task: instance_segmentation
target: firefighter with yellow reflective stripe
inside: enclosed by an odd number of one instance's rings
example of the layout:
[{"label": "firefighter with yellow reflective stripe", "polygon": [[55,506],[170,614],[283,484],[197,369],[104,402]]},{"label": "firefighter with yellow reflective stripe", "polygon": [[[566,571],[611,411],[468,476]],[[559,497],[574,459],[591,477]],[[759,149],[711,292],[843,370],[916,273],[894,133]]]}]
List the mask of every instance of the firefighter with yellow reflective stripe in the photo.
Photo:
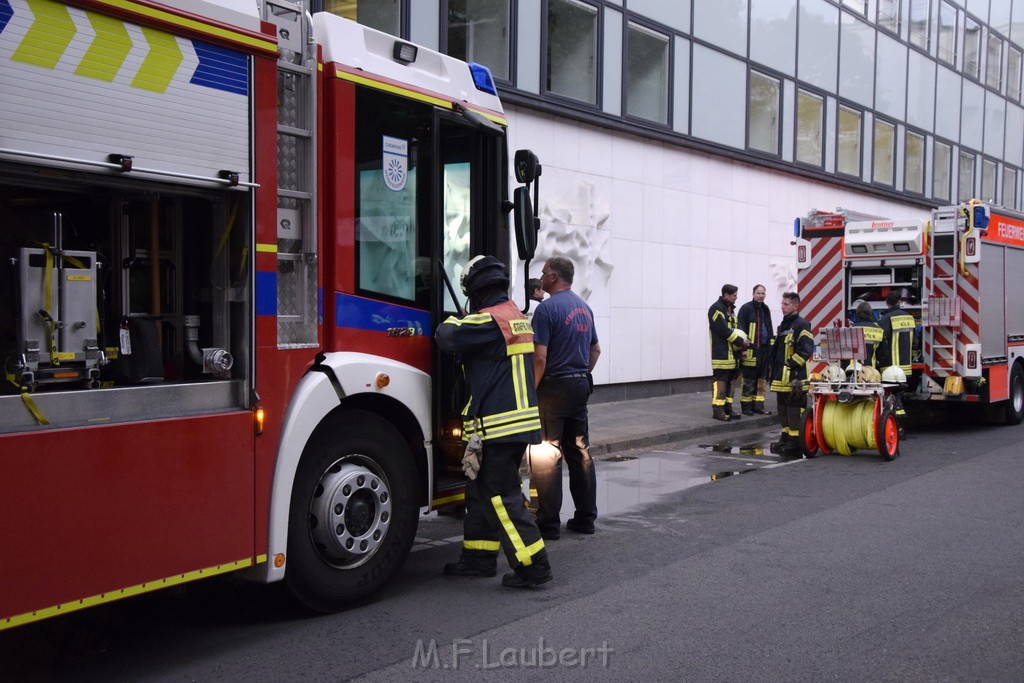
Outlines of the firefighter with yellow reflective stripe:
[{"label": "firefighter with yellow reflective stripe", "polygon": [[[733,311],[737,296],[738,288],[731,284],[724,284],[721,290],[721,295],[708,311],[709,330],[712,372],[712,418],[723,422],[741,418],[741,414],[732,410],[732,381],[736,375],[739,360],[738,353],[749,346],[745,333],[740,330]],[[738,344],[739,350],[733,347]]]},{"label": "firefighter with yellow reflective stripe", "polygon": [[[876,354],[877,367],[882,371],[891,366],[898,367],[908,379],[912,374],[912,357],[914,337],[917,324],[913,316],[901,309],[901,293],[897,290],[892,290],[886,297],[887,309],[880,318],[878,325],[882,333]],[[894,411],[901,422],[906,414],[901,397],[897,391],[894,395]]]},{"label": "firefighter with yellow reflective stripe", "polygon": [[801,453],[799,434],[806,402],[807,364],[814,351],[814,339],[809,323],[799,315],[800,296],[793,292],[787,292],[782,295],[781,307],[783,318],[777,330],[773,345],[772,379],[770,389],[776,394],[778,414],[782,432],[780,440],[771,444],[771,452],[790,457],[799,457]]},{"label": "firefighter with yellow reflective stripe", "polygon": [[877,368],[877,350],[883,336],[882,331],[875,319],[870,302],[860,301],[855,312],[854,326],[863,328],[866,349],[863,363],[868,366]]},{"label": "firefighter with yellow reflective stripe", "polygon": [[534,380],[532,327],[507,295],[509,281],[505,266],[493,256],[475,257],[463,273],[462,290],[469,298],[470,315],[447,318],[437,329],[436,340],[441,350],[456,355],[461,361],[470,396],[463,410],[463,440],[468,442],[464,468],[469,478],[466,485],[466,511],[463,546],[460,561],[444,565],[445,576],[495,576],[498,552],[503,549],[513,572],[502,577],[503,586],[529,587],[545,583],[552,578],[548,556],[538,528],[524,504],[519,468],[527,445],[541,442],[540,423]]},{"label": "firefighter with yellow reflective stripe", "polygon": [[901,296],[899,291],[891,291],[886,298],[886,304],[888,308],[881,317],[878,324],[882,332],[882,337],[877,353],[877,366],[881,369],[891,366],[898,366],[909,377],[912,371],[912,351],[916,322],[913,316],[901,309],[900,304]]}]

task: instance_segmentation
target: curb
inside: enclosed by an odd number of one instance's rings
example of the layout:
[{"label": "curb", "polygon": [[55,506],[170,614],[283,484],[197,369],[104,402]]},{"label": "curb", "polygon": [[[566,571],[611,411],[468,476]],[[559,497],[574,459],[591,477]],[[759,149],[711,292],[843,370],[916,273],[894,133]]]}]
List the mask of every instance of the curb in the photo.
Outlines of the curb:
[{"label": "curb", "polygon": [[724,423],[717,423],[700,426],[662,430],[626,438],[614,439],[598,443],[591,443],[590,450],[591,456],[610,455],[614,453],[640,448],[645,448],[715,434],[745,432],[752,428],[770,427],[778,424],[777,419],[773,414],[751,418],[745,416],[741,427],[732,427]]}]

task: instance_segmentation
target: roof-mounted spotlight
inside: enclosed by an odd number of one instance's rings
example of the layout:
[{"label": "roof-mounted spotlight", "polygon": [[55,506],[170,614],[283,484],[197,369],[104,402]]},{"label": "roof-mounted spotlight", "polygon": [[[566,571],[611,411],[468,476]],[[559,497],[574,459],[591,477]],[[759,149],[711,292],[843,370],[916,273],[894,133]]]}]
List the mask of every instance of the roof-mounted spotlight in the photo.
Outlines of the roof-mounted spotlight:
[{"label": "roof-mounted spotlight", "polygon": [[414,62],[416,60],[418,48],[412,44],[397,41],[394,43],[393,58],[400,63],[407,64]]}]

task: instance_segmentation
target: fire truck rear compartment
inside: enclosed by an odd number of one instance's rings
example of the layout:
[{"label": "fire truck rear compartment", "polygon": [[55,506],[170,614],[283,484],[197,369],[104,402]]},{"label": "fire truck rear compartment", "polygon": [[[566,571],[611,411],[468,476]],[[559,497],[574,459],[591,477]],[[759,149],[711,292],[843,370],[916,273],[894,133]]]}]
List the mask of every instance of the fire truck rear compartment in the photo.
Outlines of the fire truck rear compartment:
[{"label": "fire truck rear compartment", "polygon": [[21,394],[27,394],[50,426],[64,426],[198,414],[245,405],[249,360],[250,237],[246,227],[249,202],[246,194],[101,179],[68,172],[28,173],[0,168],[0,271],[6,295],[0,298],[0,348],[7,376],[0,394],[0,433],[40,428],[40,420],[22,405]]}]

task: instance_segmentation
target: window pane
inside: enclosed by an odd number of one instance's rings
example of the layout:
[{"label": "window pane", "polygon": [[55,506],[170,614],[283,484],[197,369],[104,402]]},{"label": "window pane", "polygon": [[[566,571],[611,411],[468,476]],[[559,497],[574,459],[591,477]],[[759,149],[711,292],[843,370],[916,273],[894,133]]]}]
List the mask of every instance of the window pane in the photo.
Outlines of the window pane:
[{"label": "window pane", "polygon": [[939,142],[935,142],[933,150],[933,181],[932,194],[934,198],[944,201],[949,201],[950,189],[951,149],[949,145]]},{"label": "window pane", "polygon": [[1021,96],[1021,76],[1022,54],[1017,48],[1010,47],[1008,52],[1007,71],[1007,96],[1012,100],[1019,101]]},{"label": "window pane", "polygon": [[780,84],[777,79],[755,72],[750,73],[750,100],[748,108],[749,115],[748,134],[750,148],[774,154],[779,154],[779,122]]},{"label": "window pane", "polygon": [[865,16],[867,12],[867,4],[866,0],[842,0],[843,5],[852,9]]},{"label": "window pane", "polygon": [[964,40],[964,60],[963,71],[965,74],[974,78],[978,78],[980,74],[981,26],[969,18],[966,20]]},{"label": "window pane", "polygon": [[939,11],[938,59],[955,66],[956,56],[956,45],[957,11],[953,6],[946,2],[941,2]]},{"label": "window pane", "polygon": [[960,152],[959,157],[958,179],[957,202],[967,201],[973,197],[974,193],[974,167],[975,159],[974,155],[966,152]]},{"label": "window pane", "polygon": [[995,35],[989,33],[986,66],[986,84],[990,87],[996,89],[1000,88],[1001,67],[1003,43],[1002,39]]},{"label": "window pane", "polygon": [[817,95],[799,90],[797,108],[797,126],[796,159],[801,162],[821,166],[822,162],[823,108],[823,99]]},{"label": "window pane", "polygon": [[894,169],[895,125],[876,119],[874,127],[873,181],[889,185],[894,185]]},{"label": "window pane", "polygon": [[992,202],[996,201],[996,183],[997,167],[996,162],[988,159],[982,159],[982,200]]},{"label": "window pane", "polygon": [[894,33],[899,33],[900,0],[879,0],[878,5],[878,18],[877,20],[878,26]]},{"label": "window pane", "polygon": [[475,62],[486,65],[496,79],[509,80],[509,31],[510,19],[509,0],[448,0],[448,54],[466,61]]},{"label": "window pane", "polygon": [[929,4],[929,0],[910,0],[910,16],[909,37],[911,44],[915,45],[925,50],[929,48],[929,31],[930,27]]},{"label": "window pane", "polygon": [[845,107],[840,107],[839,118],[837,172],[858,176],[860,175],[861,144],[861,112]]},{"label": "window pane", "polygon": [[577,0],[548,0],[547,89],[551,92],[592,104],[597,104],[597,8]]},{"label": "window pane", "polygon": [[323,10],[395,36],[401,36],[401,23],[400,0],[323,0]]},{"label": "window pane", "polygon": [[917,194],[924,194],[924,136],[919,134],[908,131],[906,135],[905,166],[905,190]]},{"label": "window pane", "polygon": [[1004,168],[1003,172],[1002,195],[1002,206],[1012,209],[1017,209],[1016,196],[1016,185],[1017,175],[1015,169]]},{"label": "window pane", "polygon": [[631,22],[628,26],[627,61],[627,92],[626,109],[628,114],[664,124],[668,123],[668,68],[669,44],[667,36],[652,31]]}]

